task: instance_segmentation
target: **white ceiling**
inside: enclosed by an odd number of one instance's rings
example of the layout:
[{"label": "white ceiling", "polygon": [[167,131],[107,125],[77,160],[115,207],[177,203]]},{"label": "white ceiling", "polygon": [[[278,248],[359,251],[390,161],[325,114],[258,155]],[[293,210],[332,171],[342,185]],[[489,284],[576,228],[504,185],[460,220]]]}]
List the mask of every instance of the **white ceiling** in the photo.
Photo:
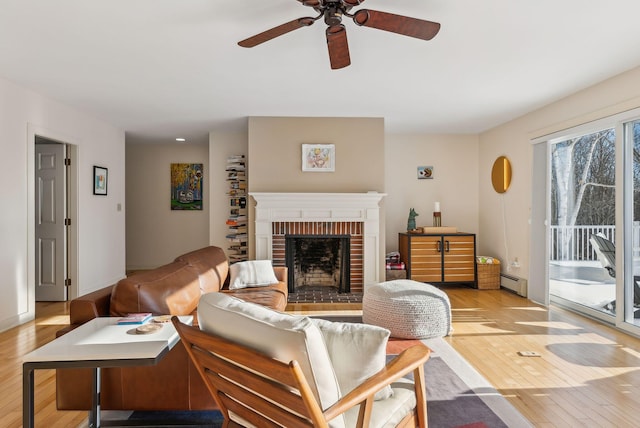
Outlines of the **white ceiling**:
[{"label": "white ceiling", "polygon": [[236,45],[238,41],[298,17],[315,15],[314,11],[295,0],[0,0],[0,76],[110,122],[127,132],[127,142],[170,141],[181,135],[192,141],[206,141],[209,130],[234,131],[246,128],[246,116],[327,116],[384,117],[387,133],[479,133],[640,64],[640,0],[367,0],[361,7],[441,22],[441,33],[427,42],[356,25],[345,17],[353,65],[341,70],[330,70],[322,20],[249,50]]}]

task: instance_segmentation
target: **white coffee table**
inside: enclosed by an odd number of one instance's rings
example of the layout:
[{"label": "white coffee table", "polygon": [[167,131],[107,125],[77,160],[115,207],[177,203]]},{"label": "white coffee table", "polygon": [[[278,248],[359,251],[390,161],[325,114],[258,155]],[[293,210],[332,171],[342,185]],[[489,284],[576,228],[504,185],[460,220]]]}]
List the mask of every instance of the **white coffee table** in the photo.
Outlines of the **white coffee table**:
[{"label": "white coffee table", "polygon": [[[34,371],[38,369],[71,368],[93,368],[93,392],[92,409],[89,413],[89,427],[100,427],[100,368],[109,367],[142,366],[155,365],[167,354],[180,339],[172,323],[163,323],[160,331],[149,334],[136,334],[136,325],[117,325],[118,317],[98,317],[84,324],[24,356],[23,361],[23,428],[30,428],[34,427]],[[179,316],[182,322],[188,324],[193,322],[193,316]]]}]

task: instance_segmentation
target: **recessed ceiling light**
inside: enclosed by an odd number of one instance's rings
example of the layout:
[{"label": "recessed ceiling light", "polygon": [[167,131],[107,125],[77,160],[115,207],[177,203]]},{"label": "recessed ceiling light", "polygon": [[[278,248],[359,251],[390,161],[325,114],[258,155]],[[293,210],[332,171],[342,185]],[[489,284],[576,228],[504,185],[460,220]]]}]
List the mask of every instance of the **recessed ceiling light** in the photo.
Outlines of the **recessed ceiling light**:
[{"label": "recessed ceiling light", "polygon": [[179,137],[175,139],[177,140],[175,141],[180,142],[184,142],[187,140],[184,138]]}]

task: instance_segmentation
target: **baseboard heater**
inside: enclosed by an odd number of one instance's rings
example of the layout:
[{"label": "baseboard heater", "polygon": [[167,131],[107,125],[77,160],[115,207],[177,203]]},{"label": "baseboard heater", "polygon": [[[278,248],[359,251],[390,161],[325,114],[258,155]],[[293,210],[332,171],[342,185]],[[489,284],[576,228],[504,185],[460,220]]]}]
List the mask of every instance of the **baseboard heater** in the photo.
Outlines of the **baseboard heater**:
[{"label": "baseboard heater", "polygon": [[527,280],[522,278],[502,273],[500,275],[500,283],[501,287],[514,292],[519,295],[523,297],[527,297]]}]

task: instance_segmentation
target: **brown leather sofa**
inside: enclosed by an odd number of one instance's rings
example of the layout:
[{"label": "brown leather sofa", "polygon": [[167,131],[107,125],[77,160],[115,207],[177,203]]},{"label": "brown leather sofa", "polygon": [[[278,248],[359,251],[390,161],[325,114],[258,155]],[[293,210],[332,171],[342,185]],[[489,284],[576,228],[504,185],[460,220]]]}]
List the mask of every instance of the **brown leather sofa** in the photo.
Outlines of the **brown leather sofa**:
[{"label": "brown leather sofa", "polygon": [[[239,298],[283,311],[287,303],[287,271],[285,267],[273,267],[279,283],[270,286],[228,290],[229,263],[221,248],[210,246],[179,256],[172,263],[122,279],[116,284],[77,298],[70,302],[70,325],[57,333],[60,335],[96,317],[109,316],[122,316],[134,312],[150,312],[156,315],[194,315],[194,323],[198,323],[196,309],[200,296],[205,293],[218,292],[230,293]],[[113,368],[103,369],[101,373],[101,408],[107,410],[197,410],[212,409],[216,406],[182,344],[178,343],[156,366]],[[56,374],[57,406],[59,410],[89,410],[91,406],[91,371],[87,369],[58,369]]]}]

